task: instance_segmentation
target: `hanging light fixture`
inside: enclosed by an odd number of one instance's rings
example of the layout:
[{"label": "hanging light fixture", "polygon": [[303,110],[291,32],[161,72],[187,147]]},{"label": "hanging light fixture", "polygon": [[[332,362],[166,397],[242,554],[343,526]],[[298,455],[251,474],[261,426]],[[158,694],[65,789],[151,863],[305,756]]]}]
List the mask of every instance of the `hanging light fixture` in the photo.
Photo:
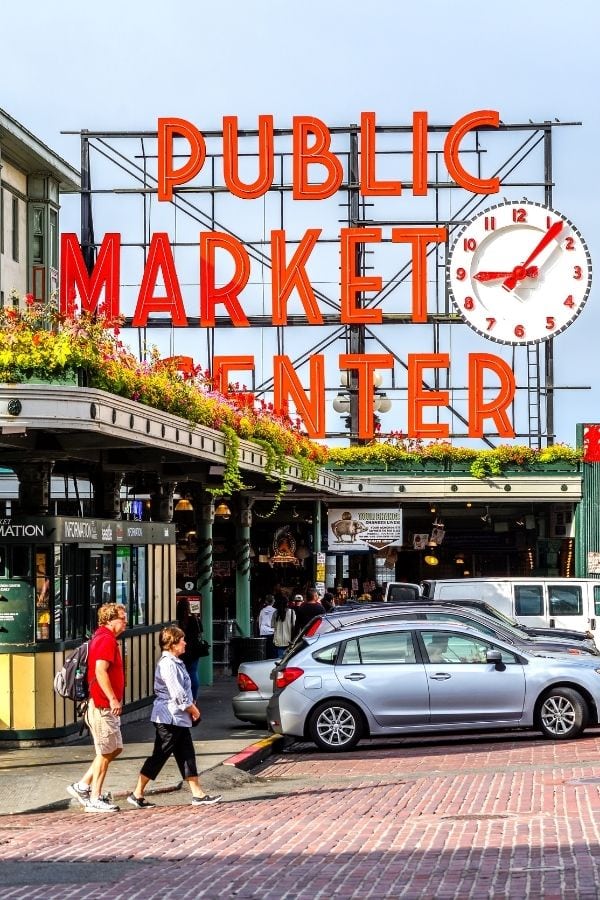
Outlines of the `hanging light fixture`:
[{"label": "hanging light fixture", "polygon": [[176,512],[180,512],[184,511],[189,512],[193,512],[194,508],[189,498],[190,497],[182,497],[177,503],[174,509]]},{"label": "hanging light fixture", "polygon": [[428,554],[424,556],[424,562],[429,566],[436,566],[440,563],[438,557],[432,554]]},{"label": "hanging light fixture", "polygon": [[464,565],[465,563],[464,554],[460,553],[457,553],[454,560],[456,565]]},{"label": "hanging light fixture", "polygon": [[220,503],[216,507],[214,512],[215,516],[225,521],[229,520],[231,516],[231,510],[227,503],[222,499]]}]

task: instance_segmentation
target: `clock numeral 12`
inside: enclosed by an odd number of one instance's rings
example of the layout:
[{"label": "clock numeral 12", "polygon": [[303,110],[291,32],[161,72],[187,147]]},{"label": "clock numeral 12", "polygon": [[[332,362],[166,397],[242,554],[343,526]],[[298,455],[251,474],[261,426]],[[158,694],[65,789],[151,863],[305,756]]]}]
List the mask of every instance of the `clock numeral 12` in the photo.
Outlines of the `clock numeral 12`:
[{"label": "clock numeral 12", "polygon": [[523,223],[527,222],[527,213],[526,209],[522,208],[513,208],[512,213],[513,222],[518,223]]}]

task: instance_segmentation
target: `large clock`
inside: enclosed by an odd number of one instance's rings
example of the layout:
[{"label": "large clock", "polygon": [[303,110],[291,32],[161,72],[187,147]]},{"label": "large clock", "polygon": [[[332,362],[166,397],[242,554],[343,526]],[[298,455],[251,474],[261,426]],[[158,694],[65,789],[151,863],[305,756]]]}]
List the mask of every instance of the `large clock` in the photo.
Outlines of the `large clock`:
[{"label": "large clock", "polygon": [[481,212],[461,230],[449,255],[447,278],[454,305],[468,325],[486,338],[505,344],[525,344],[548,340],[567,328],[583,309],[591,287],[591,261],[589,251],[579,231],[567,217],[544,205],[523,200],[500,203]]}]

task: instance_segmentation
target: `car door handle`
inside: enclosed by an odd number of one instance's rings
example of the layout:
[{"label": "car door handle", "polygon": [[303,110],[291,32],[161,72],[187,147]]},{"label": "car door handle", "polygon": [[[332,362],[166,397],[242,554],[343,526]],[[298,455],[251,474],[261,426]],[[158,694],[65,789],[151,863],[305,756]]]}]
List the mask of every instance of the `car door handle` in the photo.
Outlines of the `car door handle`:
[{"label": "car door handle", "polygon": [[451,674],[447,673],[436,673],[429,676],[433,680],[447,680],[451,678]]},{"label": "car door handle", "polygon": [[364,679],[366,677],[364,674],[360,673],[353,673],[346,676],[344,676],[345,680],[356,681]]}]

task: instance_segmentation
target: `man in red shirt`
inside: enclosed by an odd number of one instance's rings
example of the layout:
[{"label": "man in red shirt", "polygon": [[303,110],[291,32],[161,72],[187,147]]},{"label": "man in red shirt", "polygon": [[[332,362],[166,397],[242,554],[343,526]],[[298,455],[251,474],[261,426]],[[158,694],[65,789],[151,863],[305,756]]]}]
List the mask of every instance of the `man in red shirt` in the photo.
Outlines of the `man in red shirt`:
[{"label": "man in red shirt", "polygon": [[123,748],[120,724],[124,693],[124,672],[122,658],[117,640],[127,627],[126,608],[120,604],[110,603],[102,605],[98,611],[98,627],[90,643],[88,658],[88,679],[90,696],[87,713],[87,722],[94,741],[96,756],[82,780],[68,786],[67,791],[81,803],[87,812],[115,812],[120,809],[101,794],[109,763],[120,754]]}]

